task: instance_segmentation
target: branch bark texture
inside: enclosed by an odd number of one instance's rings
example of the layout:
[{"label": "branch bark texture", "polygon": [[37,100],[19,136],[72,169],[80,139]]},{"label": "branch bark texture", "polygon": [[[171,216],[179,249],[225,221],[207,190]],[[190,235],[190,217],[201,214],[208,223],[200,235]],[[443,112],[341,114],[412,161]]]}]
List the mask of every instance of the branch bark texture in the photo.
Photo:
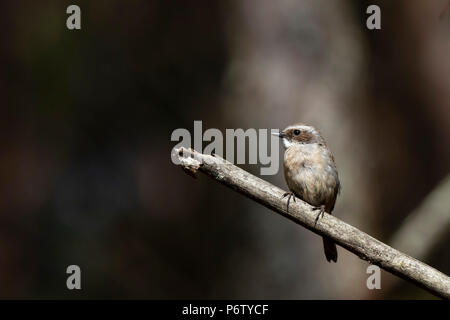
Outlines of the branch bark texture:
[{"label": "branch bark texture", "polygon": [[285,191],[259,178],[223,159],[217,156],[201,154],[192,149],[180,148],[175,151],[181,167],[189,174],[194,175],[200,171],[219,182],[304,227],[319,235],[328,237],[342,247],[357,255],[362,259],[378,266],[391,273],[409,281],[425,289],[431,293],[441,298],[450,299],[450,277],[420,261],[413,258],[372,237],[356,228],[327,213],[316,223],[317,211],[313,211],[313,207],[299,199],[295,202],[291,201],[288,210],[287,205],[287,198],[281,199]]}]

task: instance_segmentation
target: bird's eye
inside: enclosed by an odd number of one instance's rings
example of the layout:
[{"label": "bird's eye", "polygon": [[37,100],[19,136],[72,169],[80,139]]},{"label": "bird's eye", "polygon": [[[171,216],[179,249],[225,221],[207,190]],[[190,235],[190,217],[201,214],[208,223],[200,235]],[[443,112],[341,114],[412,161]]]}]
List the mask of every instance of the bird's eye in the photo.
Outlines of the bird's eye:
[{"label": "bird's eye", "polygon": [[300,136],[300,130],[296,129],[295,131],[294,129],[294,135],[298,136],[299,134]]}]

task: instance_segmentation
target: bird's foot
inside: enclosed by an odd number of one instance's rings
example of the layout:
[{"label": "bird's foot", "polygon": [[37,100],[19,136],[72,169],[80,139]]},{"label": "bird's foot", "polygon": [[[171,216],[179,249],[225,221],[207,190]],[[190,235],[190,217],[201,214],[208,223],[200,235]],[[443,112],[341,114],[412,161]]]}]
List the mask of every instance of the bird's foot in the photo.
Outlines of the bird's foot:
[{"label": "bird's foot", "polygon": [[320,210],[317,216],[316,215],[315,224],[316,225],[319,219],[320,218],[322,217],[323,218],[325,210],[325,205],[321,205],[321,206],[314,207],[313,210],[314,211]]},{"label": "bird's foot", "polygon": [[292,197],[295,203],[296,202],[296,198],[294,193],[292,192],[287,192],[283,194],[282,199],[286,197],[287,196],[288,196],[287,207],[287,212],[289,212],[289,204]]}]

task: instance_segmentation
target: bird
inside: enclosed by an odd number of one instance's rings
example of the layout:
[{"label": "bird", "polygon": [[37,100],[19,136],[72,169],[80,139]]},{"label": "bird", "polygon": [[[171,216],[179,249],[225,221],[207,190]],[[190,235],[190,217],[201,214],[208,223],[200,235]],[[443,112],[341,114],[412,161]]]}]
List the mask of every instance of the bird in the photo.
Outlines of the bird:
[{"label": "bird", "polygon": [[[335,161],[332,153],[327,146],[325,140],[317,129],[311,126],[301,123],[286,127],[284,130],[274,134],[281,138],[285,149],[284,158],[284,174],[286,182],[290,191],[284,194],[283,199],[288,195],[287,210],[289,210],[289,201],[297,197],[313,206],[315,210],[319,210],[316,221],[326,212],[332,214],[341,186]],[[336,245],[330,238],[323,236],[323,243],[325,255],[328,262],[337,262],[338,255]]]}]

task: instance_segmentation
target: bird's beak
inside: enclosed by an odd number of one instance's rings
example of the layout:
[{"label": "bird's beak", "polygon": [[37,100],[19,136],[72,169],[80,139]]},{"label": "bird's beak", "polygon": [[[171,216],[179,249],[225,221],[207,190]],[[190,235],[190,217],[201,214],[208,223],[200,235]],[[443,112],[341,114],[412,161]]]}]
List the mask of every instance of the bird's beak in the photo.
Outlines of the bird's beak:
[{"label": "bird's beak", "polygon": [[271,133],[272,135],[277,136],[280,138],[284,138],[285,137],[285,133],[281,131],[278,133]]}]

